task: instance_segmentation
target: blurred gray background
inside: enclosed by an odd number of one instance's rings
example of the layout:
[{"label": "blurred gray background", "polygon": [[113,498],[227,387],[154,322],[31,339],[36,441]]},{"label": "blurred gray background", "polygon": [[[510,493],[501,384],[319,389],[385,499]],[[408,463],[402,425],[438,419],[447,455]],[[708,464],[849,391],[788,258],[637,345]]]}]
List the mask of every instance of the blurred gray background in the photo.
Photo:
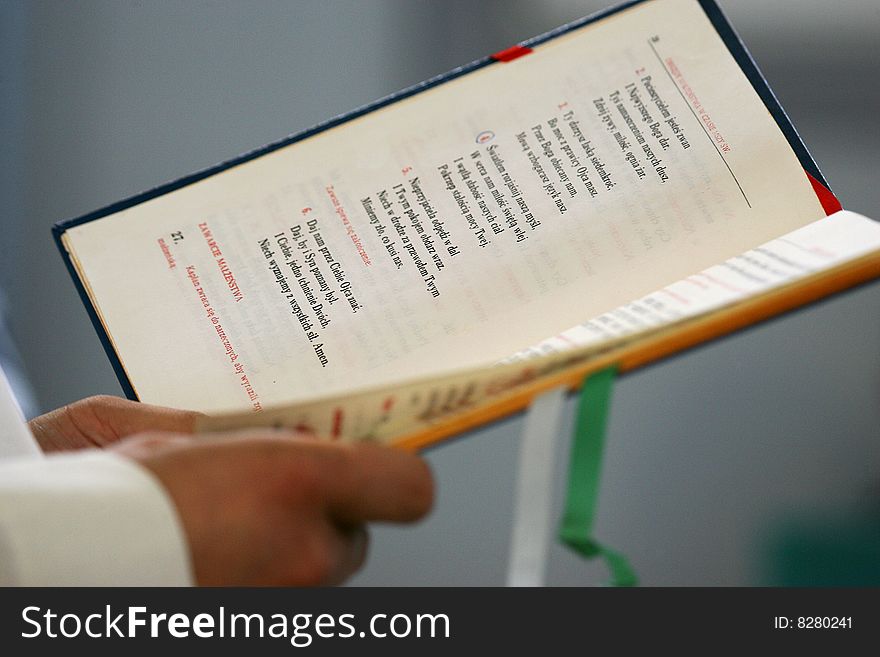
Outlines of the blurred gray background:
[{"label": "blurred gray background", "polygon": [[[229,157],[606,6],[610,0],[500,1],[315,0],[291,2],[58,1],[0,1],[0,284],[6,295],[7,318],[36,396],[34,410],[47,410],[89,394],[121,392],[50,237],[51,225]],[[615,390],[597,536],[629,555],[644,584],[760,584],[780,580],[780,554],[793,544],[828,543],[877,514],[880,477],[880,285],[875,284],[622,379]],[[721,0],[845,207],[879,218],[880,4],[875,0]],[[514,418],[429,452],[439,488],[433,516],[413,529],[381,528],[374,532],[371,558],[354,584],[498,585],[504,582],[520,419]],[[605,581],[603,566],[584,562],[557,547],[551,552],[550,584],[587,585]]]}]

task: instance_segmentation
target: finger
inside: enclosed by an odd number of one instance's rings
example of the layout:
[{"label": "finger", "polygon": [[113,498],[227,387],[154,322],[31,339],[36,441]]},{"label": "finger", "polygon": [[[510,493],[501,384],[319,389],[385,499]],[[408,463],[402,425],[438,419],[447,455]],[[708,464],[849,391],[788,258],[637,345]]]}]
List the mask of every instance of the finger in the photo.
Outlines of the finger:
[{"label": "finger", "polygon": [[99,397],[90,401],[96,414],[110,426],[118,436],[122,437],[133,434],[148,431],[160,431],[180,433],[193,433],[197,419],[201,414],[196,412],[156,406],[114,397]]},{"label": "finger", "polygon": [[341,549],[333,570],[328,579],[328,584],[335,585],[343,583],[363,566],[366,558],[368,542],[368,534],[365,526],[360,525],[356,526],[337,526],[338,541]]},{"label": "finger", "polygon": [[413,454],[390,448],[373,445],[362,445],[345,448],[323,444],[326,463],[321,466],[328,509],[332,517],[343,523],[356,524],[367,521],[384,521],[405,522],[417,520],[427,513],[433,502],[433,480],[426,462]]},{"label": "finger", "polygon": [[162,451],[193,444],[193,438],[187,435],[171,433],[151,433],[140,435],[130,436],[113,444],[109,449],[117,453],[133,459],[138,460],[148,457]]}]

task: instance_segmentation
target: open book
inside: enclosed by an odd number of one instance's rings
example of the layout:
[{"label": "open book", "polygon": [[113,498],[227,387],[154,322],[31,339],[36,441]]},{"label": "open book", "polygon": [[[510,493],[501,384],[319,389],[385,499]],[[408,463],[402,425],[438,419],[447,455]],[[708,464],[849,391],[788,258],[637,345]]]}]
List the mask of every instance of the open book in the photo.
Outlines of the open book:
[{"label": "open book", "polygon": [[526,407],[534,395],[557,385],[576,386],[588,373],[613,363],[626,371],[880,275],[880,225],[841,208],[724,16],[711,0],[642,0],[605,12],[498,53],[268,147],[55,227],[56,239],[128,395],[147,402],[205,411],[204,430],[263,425],[299,427],[330,438],[422,446]]}]

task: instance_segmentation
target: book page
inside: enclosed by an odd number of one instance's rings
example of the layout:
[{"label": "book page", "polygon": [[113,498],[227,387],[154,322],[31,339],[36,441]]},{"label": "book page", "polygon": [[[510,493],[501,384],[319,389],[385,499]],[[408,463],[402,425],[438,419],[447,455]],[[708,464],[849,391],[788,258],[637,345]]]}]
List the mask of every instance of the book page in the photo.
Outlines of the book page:
[{"label": "book page", "polygon": [[821,217],[824,213],[788,143],[695,0],[660,0],[644,3],[536,46],[534,52],[507,63],[494,63],[137,206],[69,230],[63,238],[140,400],[210,412],[264,407],[494,363],[524,348]]},{"label": "book page", "polygon": [[200,421],[200,431],[231,430],[255,426],[291,427],[335,440],[392,443],[462,412],[494,405],[501,398],[602,355],[660,332],[675,330],[723,308],[779,290],[795,282],[818,277],[869,255],[880,262],[880,223],[850,212],[838,212],[677,282],[577,326],[502,361],[494,367],[461,372],[448,376],[354,394],[269,409],[258,415],[244,413],[206,417]]},{"label": "book page", "polygon": [[704,270],[542,341],[507,358],[503,362],[516,362],[590,346],[598,346],[704,314],[741,300],[759,295],[769,290],[880,249],[880,223],[848,211],[842,211]]}]

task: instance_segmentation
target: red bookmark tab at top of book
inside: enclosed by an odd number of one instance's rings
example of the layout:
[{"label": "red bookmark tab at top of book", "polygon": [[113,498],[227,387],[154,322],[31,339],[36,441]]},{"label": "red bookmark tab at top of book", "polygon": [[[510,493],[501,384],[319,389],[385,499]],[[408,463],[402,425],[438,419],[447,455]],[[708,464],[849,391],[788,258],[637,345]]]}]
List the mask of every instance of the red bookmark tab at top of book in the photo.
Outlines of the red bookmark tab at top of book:
[{"label": "red bookmark tab at top of book", "polygon": [[842,205],[832,192],[808,172],[805,172],[819,201],[828,216],[842,210]]},{"label": "red bookmark tab at top of book", "polygon": [[491,55],[491,58],[497,61],[504,62],[509,62],[522,56],[531,53],[532,49],[528,47],[520,45],[515,45],[511,47],[495,53]]}]

